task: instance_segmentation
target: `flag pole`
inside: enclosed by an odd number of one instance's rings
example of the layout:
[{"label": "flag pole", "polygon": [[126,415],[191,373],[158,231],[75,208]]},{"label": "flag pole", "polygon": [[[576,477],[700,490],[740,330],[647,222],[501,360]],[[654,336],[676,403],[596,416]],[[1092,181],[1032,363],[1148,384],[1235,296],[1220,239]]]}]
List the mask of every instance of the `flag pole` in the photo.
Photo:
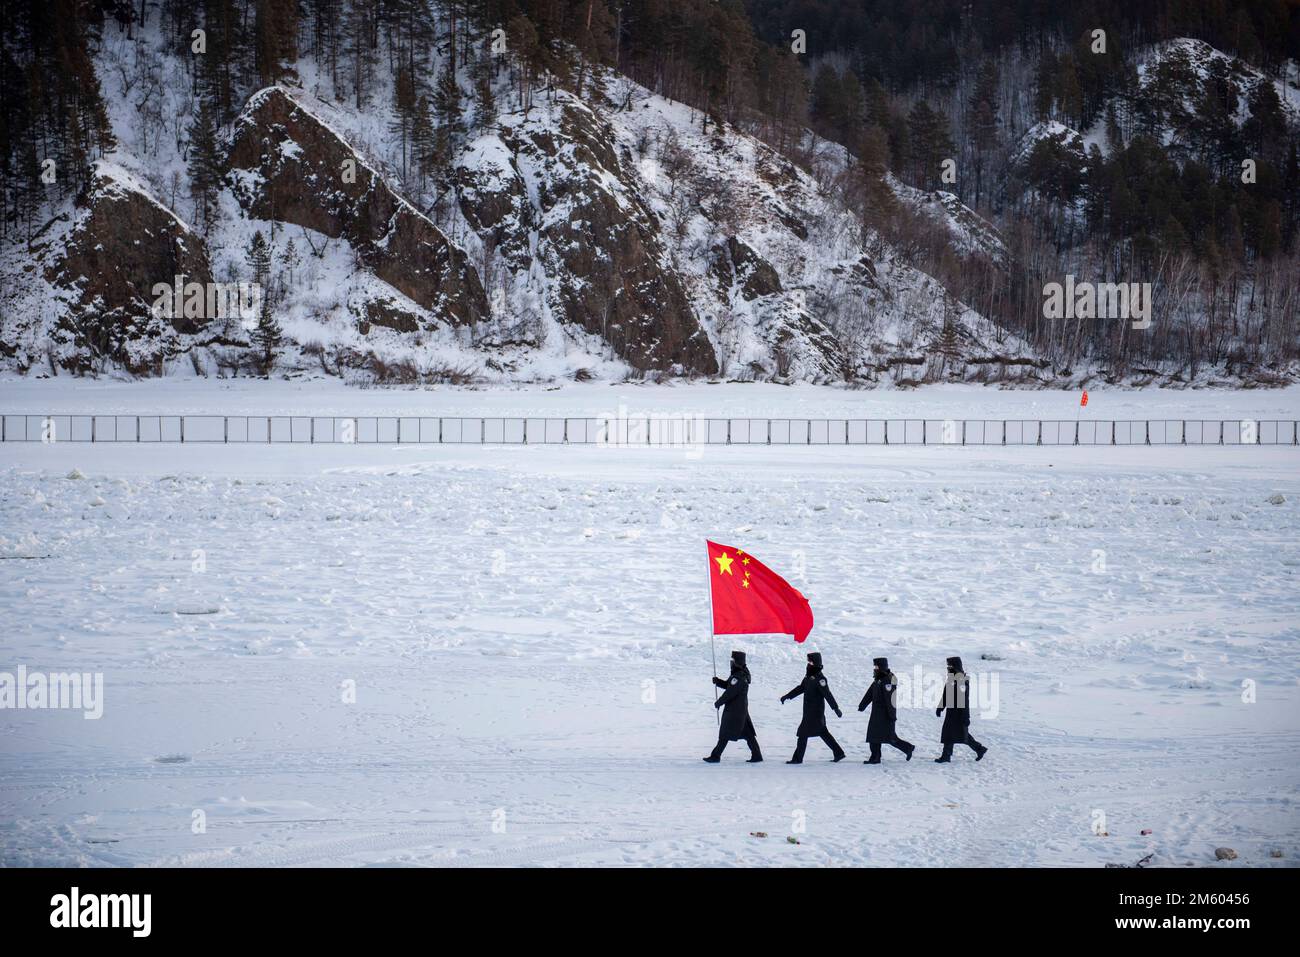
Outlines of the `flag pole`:
[{"label": "flag pole", "polygon": [[[708,586],[709,605],[708,620],[711,650],[713,674],[714,678],[718,678],[716,660],[716,646],[713,623],[712,580],[710,563],[711,559],[708,552],[708,543],[706,538],[706,571]],[[720,728],[720,714],[716,706],[719,691],[714,683],[715,705],[715,717]]]}]

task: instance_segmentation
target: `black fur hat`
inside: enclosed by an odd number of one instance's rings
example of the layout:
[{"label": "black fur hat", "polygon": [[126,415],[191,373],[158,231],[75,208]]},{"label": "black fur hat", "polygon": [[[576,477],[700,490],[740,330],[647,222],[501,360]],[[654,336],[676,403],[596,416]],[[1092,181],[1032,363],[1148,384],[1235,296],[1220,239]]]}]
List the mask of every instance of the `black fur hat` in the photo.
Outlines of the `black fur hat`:
[{"label": "black fur hat", "polygon": [[873,659],[873,663],[876,668],[883,671],[887,671],[889,667],[887,658],[883,657]]},{"label": "black fur hat", "polygon": [[732,651],[731,656],[733,663],[742,667],[746,666],[746,655],[743,651]]},{"label": "black fur hat", "polygon": [[808,654],[807,657],[808,662],[818,668],[821,668],[823,664],[821,653],[814,652]]},{"label": "black fur hat", "polygon": [[962,661],[961,661],[960,657],[955,656],[947,658],[947,664],[954,673],[959,673],[963,671]]}]

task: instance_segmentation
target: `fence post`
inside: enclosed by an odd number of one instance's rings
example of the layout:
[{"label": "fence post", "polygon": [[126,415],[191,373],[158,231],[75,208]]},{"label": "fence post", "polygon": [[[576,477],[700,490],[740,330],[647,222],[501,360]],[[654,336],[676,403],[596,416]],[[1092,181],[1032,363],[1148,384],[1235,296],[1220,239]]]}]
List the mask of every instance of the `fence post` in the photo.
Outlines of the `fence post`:
[{"label": "fence post", "polygon": [[1182,445],[1186,445],[1186,420],[1182,420],[1182,427],[1180,443]]},{"label": "fence post", "polygon": [[180,443],[184,443],[185,439],[185,416],[179,416]]},{"label": "fence post", "polygon": [[769,419],[765,421],[767,421],[766,437],[766,444],[770,446],[771,444],[771,420]]},{"label": "fence post", "polygon": [[1002,420],[1002,430],[1001,445],[1004,446],[1006,445],[1006,439],[1007,425],[1006,420]]},{"label": "fence post", "polygon": [[96,416],[92,415],[91,418],[91,441],[93,444],[96,440]]},{"label": "fence post", "polygon": [[1150,446],[1150,432],[1149,430],[1150,420],[1144,420],[1144,444]]},{"label": "fence post", "polygon": [[1220,431],[1219,440],[1218,444],[1222,445],[1226,443],[1224,443],[1224,422],[1221,420],[1219,423],[1220,427]]},{"label": "fence post", "polygon": [[311,416],[309,419],[309,444],[314,444],[314,437],[315,431],[314,426],[315,420],[315,416]]},{"label": "fence post", "polygon": [[1037,436],[1036,445],[1042,445],[1042,420],[1038,420],[1037,427]]},{"label": "fence post", "polygon": [[806,420],[806,445],[811,445],[811,420]]},{"label": "fence post", "polygon": [[923,440],[922,444],[927,446],[928,442],[927,420],[922,419],[923,431]]},{"label": "fence post", "polygon": [[228,444],[228,416],[223,416],[223,444]]},{"label": "fence post", "polygon": [[889,446],[888,427],[888,418],[884,422],[884,444]]},{"label": "fence post", "polygon": [[646,422],[646,442],[647,446],[652,445],[651,438],[651,418],[647,415]]},{"label": "fence post", "polygon": [[563,420],[562,435],[562,444],[568,444],[568,419],[566,416]]},{"label": "fence post", "polygon": [[962,435],[961,444],[964,446],[966,443],[966,432],[967,420],[962,420]]},{"label": "fence post", "polygon": [[522,420],[523,424],[523,444],[528,444],[528,435],[527,426],[528,418],[524,417]]}]

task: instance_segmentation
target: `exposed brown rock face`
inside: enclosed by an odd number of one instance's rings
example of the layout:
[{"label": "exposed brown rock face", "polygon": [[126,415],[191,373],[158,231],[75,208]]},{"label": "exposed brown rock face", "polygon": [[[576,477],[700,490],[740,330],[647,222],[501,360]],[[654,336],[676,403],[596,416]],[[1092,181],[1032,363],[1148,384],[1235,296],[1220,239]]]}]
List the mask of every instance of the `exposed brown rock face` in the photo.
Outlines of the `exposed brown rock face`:
[{"label": "exposed brown rock face", "polygon": [[571,276],[571,281],[549,283],[547,296],[553,315],[607,340],[620,356],[636,368],[712,374],[718,370],[716,354],[667,258],[657,220],[633,190],[610,185],[634,182],[621,168],[609,126],[584,106],[565,104],[558,131],[527,122],[502,129],[500,136],[511,156],[492,168],[460,169],[461,207],[466,219],[495,244],[514,270],[538,260],[546,276]]},{"label": "exposed brown rock face", "polygon": [[363,317],[358,324],[362,335],[368,334],[371,325],[387,327],[401,333],[413,333],[418,331],[419,326],[414,316],[391,300],[368,299],[361,306]]},{"label": "exposed brown rock face", "polygon": [[711,270],[723,289],[736,285],[745,300],[752,301],[763,296],[772,295],[783,291],[777,270],[749,246],[732,235],[726,242],[715,247],[712,252]]},{"label": "exposed brown rock face", "polygon": [[159,370],[159,363],[184,348],[177,335],[200,332],[209,321],[201,316],[167,318],[153,313],[155,284],[171,285],[178,274],[186,282],[208,283],[212,280],[207,253],[202,240],[145,191],[143,186],[114,168],[100,164],[89,189],[79,202],[82,208],[63,255],[46,270],[47,280],[74,292],[70,307],[59,324],[58,338],[78,348],[66,354],[66,368],[92,368],[96,355],[139,375]]},{"label": "exposed brown rock face", "polygon": [[296,224],[329,236],[346,238],[372,272],[418,304],[454,325],[477,323],[488,314],[488,306],[478,275],[462,252],[432,222],[395,194],[347,143],[282,89],[275,86],[253,94],[237,122],[226,162],[228,184],[244,208],[255,217]]}]

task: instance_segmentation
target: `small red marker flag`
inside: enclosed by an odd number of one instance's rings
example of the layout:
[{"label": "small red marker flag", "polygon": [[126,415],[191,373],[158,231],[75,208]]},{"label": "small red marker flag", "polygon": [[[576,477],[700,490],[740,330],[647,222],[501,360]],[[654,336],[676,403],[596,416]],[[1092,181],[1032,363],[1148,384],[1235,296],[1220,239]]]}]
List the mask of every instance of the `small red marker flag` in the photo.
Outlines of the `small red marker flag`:
[{"label": "small red marker flag", "polygon": [[1086,407],[1088,403],[1088,394],[1087,390],[1084,390],[1081,397],[1080,406],[1082,407]]},{"label": "small red marker flag", "polygon": [[707,541],[708,551],[713,634],[790,634],[798,642],[803,642],[813,627],[813,616],[807,599],[784,579],[744,550]]}]

